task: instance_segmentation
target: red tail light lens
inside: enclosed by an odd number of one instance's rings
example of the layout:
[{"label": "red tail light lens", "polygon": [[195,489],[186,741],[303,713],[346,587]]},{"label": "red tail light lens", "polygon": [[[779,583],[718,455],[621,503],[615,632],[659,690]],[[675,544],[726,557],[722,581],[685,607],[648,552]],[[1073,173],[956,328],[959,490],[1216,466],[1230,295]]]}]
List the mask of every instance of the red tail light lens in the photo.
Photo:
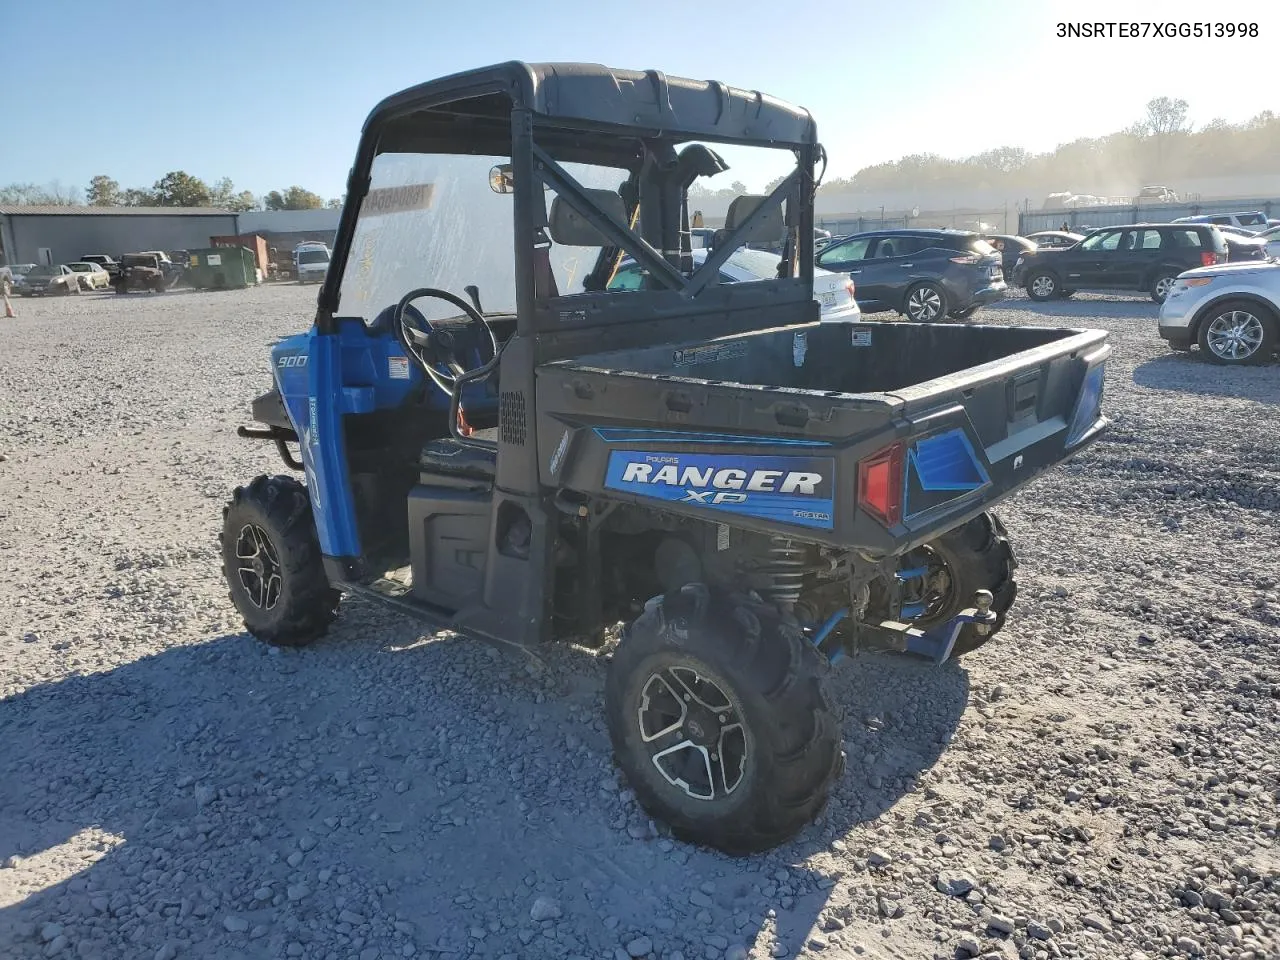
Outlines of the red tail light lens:
[{"label": "red tail light lens", "polygon": [[950,258],[951,262],[961,264],[975,264],[980,262],[982,257],[977,254],[969,254],[971,255],[959,256]]},{"label": "red tail light lens", "polygon": [[855,298],[855,283],[852,281],[848,281],[846,284],[846,289],[851,300]]},{"label": "red tail light lens", "polygon": [[1218,255],[1216,253],[1209,251],[1204,251],[1201,255],[1201,264],[1206,267],[1214,265],[1218,262],[1217,259]]},{"label": "red tail light lens", "polygon": [[857,500],[860,507],[888,527],[897,525],[901,521],[904,449],[903,443],[894,443],[858,463]]}]

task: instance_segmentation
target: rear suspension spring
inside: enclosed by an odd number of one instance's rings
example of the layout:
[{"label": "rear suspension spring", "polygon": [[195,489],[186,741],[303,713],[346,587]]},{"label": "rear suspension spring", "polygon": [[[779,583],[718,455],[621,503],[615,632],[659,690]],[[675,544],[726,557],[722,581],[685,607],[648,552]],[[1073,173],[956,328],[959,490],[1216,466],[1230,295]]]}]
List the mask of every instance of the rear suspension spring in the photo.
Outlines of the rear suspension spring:
[{"label": "rear suspension spring", "polygon": [[801,596],[806,568],[806,552],[805,547],[783,537],[773,537],[769,550],[769,561],[762,571],[768,574],[771,582],[763,591],[767,599],[786,609],[793,608]]}]

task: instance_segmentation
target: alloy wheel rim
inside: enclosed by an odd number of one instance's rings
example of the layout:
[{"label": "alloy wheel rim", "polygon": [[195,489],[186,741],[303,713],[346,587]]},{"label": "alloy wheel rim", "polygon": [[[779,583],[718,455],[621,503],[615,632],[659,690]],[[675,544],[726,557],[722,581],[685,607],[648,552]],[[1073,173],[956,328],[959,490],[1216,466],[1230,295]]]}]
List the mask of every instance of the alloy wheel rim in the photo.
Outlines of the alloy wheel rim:
[{"label": "alloy wheel rim", "polygon": [[641,739],[655,768],[668,783],[692,799],[707,802],[726,799],[739,788],[746,774],[749,750],[745,729],[738,706],[718,684],[689,667],[673,666],[653,673],[643,687],[637,709],[637,721]]},{"label": "alloy wheel rim", "polygon": [[914,320],[931,320],[937,317],[941,311],[941,298],[935,290],[925,287],[913,291],[909,301],[909,312]]},{"label": "alloy wheel rim", "polygon": [[266,611],[272,610],[279,602],[282,584],[281,568],[277,554],[265,530],[255,524],[245,524],[240,531],[236,542],[237,576],[248,600],[258,609]]},{"label": "alloy wheel rim", "polygon": [[1229,360],[1242,360],[1252,356],[1261,346],[1263,340],[1264,332],[1261,321],[1248,311],[1232,310],[1215,317],[1209,327],[1207,338],[1209,349],[1218,357]]},{"label": "alloy wheel rim", "polygon": [[1162,277],[1157,282],[1155,288],[1155,293],[1158,298],[1162,300],[1166,297],[1174,282],[1174,278],[1166,277]]},{"label": "alloy wheel rim", "polygon": [[1033,281],[1032,286],[1033,291],[1037,296],[1044,297],[1049,297],[1054,291],[1055,285],[1053,279],[1044,275],[1036,277]]}]

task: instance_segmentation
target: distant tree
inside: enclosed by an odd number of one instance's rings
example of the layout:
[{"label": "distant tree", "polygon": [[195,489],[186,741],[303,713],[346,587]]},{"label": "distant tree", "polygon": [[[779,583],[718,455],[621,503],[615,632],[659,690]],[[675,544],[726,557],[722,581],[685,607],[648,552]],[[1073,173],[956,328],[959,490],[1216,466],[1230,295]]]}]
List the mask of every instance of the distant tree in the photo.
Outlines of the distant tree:
[{"label": "distant tree", "polygon": [[1148,133],[1161,137],[1187,130],[1186,118],[1189,106],[1186,100],[1158,97],[1151,100],[1146,105],[1147,115],[1143,123]]},{"label": "distant tree", "polygon": [[325,202],[325,207],[329,209],[341,209],[345,201],[345,196],[340,198],[332,198]]},{"label": "distant tree", "polygon": [[209,204],[213,206],[239,213],[255,209],[258,204],[257,198],[248,190],[236,192],[233,182],[229,178],[223,177],[211,186]]},{"label": "distant tree", "polygon": [[121,205],[131,207],[158,206],[160,201],[154,192],[146,189],[128,188],[121,193]]},{"label": "distant tree", "polygon": [[43,186],[32,183],[15,183],[0,188],[0,203],[11,205],[76,205],[80,200],[80,191],[74,188],[66,188],[57,180]]},{"label": "distant tree", "polygon": [[87,203],[92,206],[119,206],[122,200],[119,182],[105,175],[97,175],[92,178],[86,193]]},{"label": "distant tree", "polygon": [[209,187],[201,180],[183,171],[172,171],[156,182],[154,188],[157,205],[179,207],[204,207],[211,205],[211,192]]},{"label": "distant tree", "polygon": [[294,210],[317,209],[324,207],[324,201],[321,196],[294,184],[284,191],[271,191],[264,196],[264,205],[267,210]]}]

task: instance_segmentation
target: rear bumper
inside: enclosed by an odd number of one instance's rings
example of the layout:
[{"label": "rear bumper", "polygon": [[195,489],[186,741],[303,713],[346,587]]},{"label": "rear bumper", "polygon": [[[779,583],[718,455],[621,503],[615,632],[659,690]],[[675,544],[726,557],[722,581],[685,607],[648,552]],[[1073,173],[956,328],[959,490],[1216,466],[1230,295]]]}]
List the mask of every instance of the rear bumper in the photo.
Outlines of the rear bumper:
[{"label": "rear bumper", "polygon": [[1006,282],[1001,280],[974,291],[969,298],[969,305],[980,306],[996,302],[1005,298],[1008,293],[1008,286]]}]

